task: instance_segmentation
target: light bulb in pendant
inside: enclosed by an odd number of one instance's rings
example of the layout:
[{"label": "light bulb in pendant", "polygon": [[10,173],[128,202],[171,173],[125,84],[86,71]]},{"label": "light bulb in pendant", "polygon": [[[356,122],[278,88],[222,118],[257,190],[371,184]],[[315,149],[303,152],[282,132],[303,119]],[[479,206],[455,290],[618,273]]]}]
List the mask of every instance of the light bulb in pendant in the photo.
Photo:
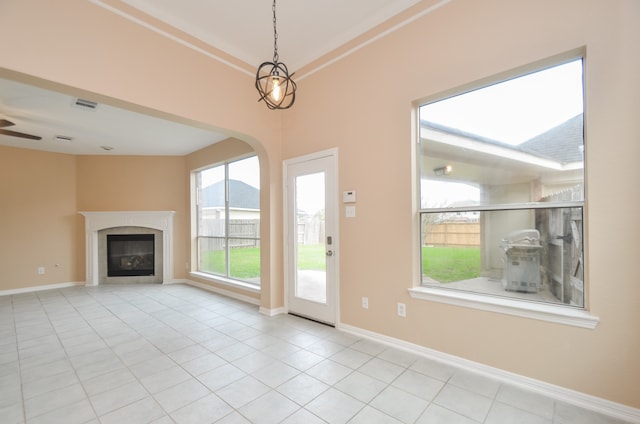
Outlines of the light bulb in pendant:
[{"label": "light bulb in pendant", "polygon": [[270,95],[274,102],[279,102],[282,98],[282,91],[281,82],[279,77],[276,76],[272,78],[272,88],[271,93]]}]

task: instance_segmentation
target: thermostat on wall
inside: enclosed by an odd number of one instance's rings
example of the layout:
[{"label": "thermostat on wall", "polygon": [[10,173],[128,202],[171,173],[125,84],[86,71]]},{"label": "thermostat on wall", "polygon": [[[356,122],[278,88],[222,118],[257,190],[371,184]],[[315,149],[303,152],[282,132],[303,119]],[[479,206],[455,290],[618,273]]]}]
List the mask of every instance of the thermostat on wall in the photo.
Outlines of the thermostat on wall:
[{"label": "thermostat on wall", "polygon": [[355,203],[356,201],[356,191],[350,190],[352,191],[344,191],[343,194],[343,203]]}]

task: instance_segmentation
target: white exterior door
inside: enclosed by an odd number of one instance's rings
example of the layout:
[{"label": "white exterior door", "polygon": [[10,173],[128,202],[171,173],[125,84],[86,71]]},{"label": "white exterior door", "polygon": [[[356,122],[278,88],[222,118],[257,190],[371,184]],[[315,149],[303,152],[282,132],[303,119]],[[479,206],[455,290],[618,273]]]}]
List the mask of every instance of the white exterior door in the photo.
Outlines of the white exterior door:
[{"label": "white exterior door", "polygon": [[288,312],[333,325],[337,317],[337,264],[338,260],[337,229],[336,171],[337,151],[331,150],[289,160],[284,162],[285,199],[285,268],[286,298]]}]

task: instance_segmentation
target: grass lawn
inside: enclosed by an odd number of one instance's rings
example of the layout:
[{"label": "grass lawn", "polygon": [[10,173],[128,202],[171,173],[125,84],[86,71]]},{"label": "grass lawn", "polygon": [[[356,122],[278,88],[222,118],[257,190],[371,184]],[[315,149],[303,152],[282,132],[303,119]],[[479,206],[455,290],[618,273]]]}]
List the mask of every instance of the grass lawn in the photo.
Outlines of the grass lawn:
[{"label": "grass lawn", "polygon": [[326,270],[326,265],[325,246],[322,244],[315,245],[298,245],[298,255],[297,259],[298,263],[298,269],[303,270]]},{"label": "grass lawn", "polygon": [[458,248],[454,247],[422,247],[422,274],[427,276],[441,283],[446,283],[479,277],[481,269],[480,258],[480,248],[462,247]]},{"label": "grass lawn", "polygon": [[[234,278],[243,279],[252,279],[259,278],[260,270],[260,248],[236,248],[230,250],[230,276]],[[324,245],[300,245],[298,252],[298,268],[305,270],[325,270],[325,258]],[[225,251],[210,251],[207,258],[203,258],[202,270],[222,275],[225,275]]]},{"label": "grass lawn", "polygon": [[[428,247],[422,247],[422,274],[442,283],[446,283],[473,278],[480,276],[480,248]],[[234,248],[230,253],[231,277],[241,279],[252,279],[259,278],[260,266],[260,248]],[[326,270],[324,245],[298,245],[298,268],[302,270]],[[223,251],[212,251],[202,265],[204,271],[225,275],[225,259]]]},{"label": "grass lawn", "polygon": [[[256,247],[254,248],[239,248],[231,249],[230,254],[230,277],[241,279],[254,279],[260,277],[260,249]],[[202,258],[201,267],[203,271],[210,272],[221,275],[226,275],[225,268],[225,252],[220,250],[207,252],[209,254]]]}]

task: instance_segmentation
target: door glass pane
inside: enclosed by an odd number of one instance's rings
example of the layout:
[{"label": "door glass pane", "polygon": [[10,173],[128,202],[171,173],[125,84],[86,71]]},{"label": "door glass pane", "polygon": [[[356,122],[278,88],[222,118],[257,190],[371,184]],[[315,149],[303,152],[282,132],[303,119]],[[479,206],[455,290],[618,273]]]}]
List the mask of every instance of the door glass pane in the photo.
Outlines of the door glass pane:
[{"label": "door glass pane", "polygon": [[321,172],[296,177],[295,181],[296,229],[296,263],[295,296],[304,299],[321,303],[326,303],[327,296],[326,283],[326,250],[332,250],[331,246],[325,246],[325,173]]}]

